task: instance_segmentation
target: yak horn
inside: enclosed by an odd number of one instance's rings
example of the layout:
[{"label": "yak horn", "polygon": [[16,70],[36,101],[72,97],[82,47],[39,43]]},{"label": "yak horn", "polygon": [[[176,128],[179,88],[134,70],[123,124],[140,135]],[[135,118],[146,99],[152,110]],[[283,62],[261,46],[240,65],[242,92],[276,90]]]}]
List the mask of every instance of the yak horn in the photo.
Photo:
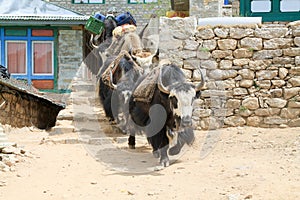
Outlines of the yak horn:
[{"label": "yak horn", "polygon": [[110,81],[112,88],[116,90],[117,89],[117,85],[115,83],[114,85],[113,78],[113,74],[111,70],[110,71]]},{"label": "yak horn", "polygon": [[99,49],[99,46],[94,44],[93,40],[94,42],[94,36],[92,33],[90,39],[90,44],[92,47],[97,49],[98,47]]},{"label": "yak horn", "polygon": [[162,67],[161,65],[159,74],[158,79],[158,87],[161,92],[168,94],[170,94],[170,91],[163,85],[162,80]]},{"label": "yak horn", "polygon": [[201,82],[195,86],[195,90],[196,92],[200,91],[200,90],[204,85],[205,82],[203,74],[200,68],[200,66],[198,69],[200,73],[201,77]]}]

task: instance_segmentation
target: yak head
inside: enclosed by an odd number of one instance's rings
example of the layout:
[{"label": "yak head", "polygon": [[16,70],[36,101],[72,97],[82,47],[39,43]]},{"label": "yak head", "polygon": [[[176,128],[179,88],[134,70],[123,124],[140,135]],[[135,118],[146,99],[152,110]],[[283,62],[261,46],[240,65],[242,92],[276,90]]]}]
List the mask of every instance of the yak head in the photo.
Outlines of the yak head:
[{"label": "yak head", "polygon": [[157,49],[156,53],[153,54],[149,51],[141,51],[131,52],[131,55],[133,59],[134,59],[136,63],[144,69],[144,74],[146,74],[150,72],[157,63],[159,58],[158,59],[159,54]]},{"label": "yak head", "polygon": [[[179,153],[182,147],[185,143],[192,144],[194,140],[194,134],[192,126],[192,119],[193,103],[194,99],[200,95],[200,90],[204,84],[204,78],[202,73],[200,69],[201,78],[201,82],[199,84],[195,85],[187,81],[184,74],[180,68],[175,65],[169,64],[160,66],[160,74],[158,80],[158,88],[168,99],[165,104],[166,108],[169,112],[167,123],[167,135],[169,139],[169,143],[171,148],[169,150],[169,155],[175,155]],[[167,83],[165,86],[163,82]]]},{"label": "yak head", "polygon": [[[174,124],[175,126],[171,129],[178,130],[183,129],[187,127],[191,127],[192,123],[193,100],[198,96],[202,87],[204,83],[203,76],[201,72],[202,79],[201,83],[195,85],[191,83],[186,81],[184,73],[180,69],[180,68],[175,65],[167,65],[169,66],[163,73],[163,68],[167,67],[163,65],[160,69],[160,74],[158,80],[158,87],[161,92],[168,95],[168,106],[172,115],[174,119]],[[162,79],[175,79],[173,80],[166,80],[166,82],[172,83],[165,86]]]}]

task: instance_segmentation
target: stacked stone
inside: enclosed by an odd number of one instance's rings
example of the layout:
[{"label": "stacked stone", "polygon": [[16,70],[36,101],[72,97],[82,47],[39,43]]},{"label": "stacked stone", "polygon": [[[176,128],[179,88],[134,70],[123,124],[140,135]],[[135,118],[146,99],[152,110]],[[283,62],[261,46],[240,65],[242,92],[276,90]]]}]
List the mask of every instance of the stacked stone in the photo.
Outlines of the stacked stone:
[{"label": "stacked stone", "polygon": [[193,30],[193,18],[182,19],[161,19],[161,25],[164,29],[168,28],[170,36],[160,35],[160,51],[164,57],[168,57],[175,63],[180,65],[192,81],[199,81],[199,71],[195,69],[200,65],[206,79],[206,87],[202,92],[201,98],[196,101],[195,105],[194,120],[197,127],[204,129],[214,129],[222,127],[233,126],[280,127],[300,127],[300,22],[294,22],[287,25],[278,25],[260,26],[256,25],[246,26],[232,26],[198,27]]},{"label": "stacked stone", "polygon": [[54,126],[56,121],[56,117],[60,110],[64,109],[64,104],[58,103],[43,96],[38,93],[31,91],[15,83],[18,81],[10,79],[6,81],[0,80],[1,95],[0,98],[1,107],[0,118],[0,123],[10,125],[14,127],[35,126],[41,129],[48,129]]},{"label": "stacked stone", "polygon": [[[15,169],[15,164],[19,162],[21,157],[32,157],[32,156],[29,152],[24,150],[24,149],[17,147],[18,146],[14,143],[8,141],[3,129],[2,124],[0,124],[0,173],[1,171],[3,172],[14,171]],[[0,182],[0,187],[2,183],[3,182]]]}]

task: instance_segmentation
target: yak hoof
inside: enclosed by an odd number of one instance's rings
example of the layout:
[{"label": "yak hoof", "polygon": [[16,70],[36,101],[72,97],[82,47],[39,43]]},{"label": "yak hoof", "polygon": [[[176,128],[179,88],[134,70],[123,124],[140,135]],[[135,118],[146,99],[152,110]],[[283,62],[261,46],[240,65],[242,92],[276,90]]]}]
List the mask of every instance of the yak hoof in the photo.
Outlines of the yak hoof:
[{"label": "yak hoof", "polygon": [[168,154],[169,152],[169,155],[173,156],[179,154],[181,150],[181,148],[177,146],[173,146],[175,147],[170,148]]},{"label": "yak hoof", "polygon": [[159,158],[160,157],[160,153],[159,150],[155,150],[157,151],[153,151],[153,155],[155,158]]},{"label": "yak hoof", "polygon": [[164,167],[168,167],[170,165],[169,160],[169,158],[167,157],[165,158],[164,158],[160,160],[160,164]]},{"label": "yak hoof", "polygon": [[135,145],[128,145],[129,147],[129,149],[135,149]]}]

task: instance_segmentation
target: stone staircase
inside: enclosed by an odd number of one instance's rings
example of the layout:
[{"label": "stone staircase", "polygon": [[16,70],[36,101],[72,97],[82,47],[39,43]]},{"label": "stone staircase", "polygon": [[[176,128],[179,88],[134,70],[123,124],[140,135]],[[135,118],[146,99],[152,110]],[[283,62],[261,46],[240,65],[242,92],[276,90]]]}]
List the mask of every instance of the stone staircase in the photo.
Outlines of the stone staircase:
[{"label": "stone staircase", "polygon": [[[72,92],[70,93],[66,103],[66,108],[58,114],[56,125],[49,132],[49,138],[46,140],[58,143],[80,143],[92,145],[98,145],[116,143],[127,143],[128,136],[123,134],[115,125],[108,121],[100,104],[96,88],[96,79],[87,79],[75,77],[72,82]],[[145,140],[143,136],[136,138],[138,139]]]}]

